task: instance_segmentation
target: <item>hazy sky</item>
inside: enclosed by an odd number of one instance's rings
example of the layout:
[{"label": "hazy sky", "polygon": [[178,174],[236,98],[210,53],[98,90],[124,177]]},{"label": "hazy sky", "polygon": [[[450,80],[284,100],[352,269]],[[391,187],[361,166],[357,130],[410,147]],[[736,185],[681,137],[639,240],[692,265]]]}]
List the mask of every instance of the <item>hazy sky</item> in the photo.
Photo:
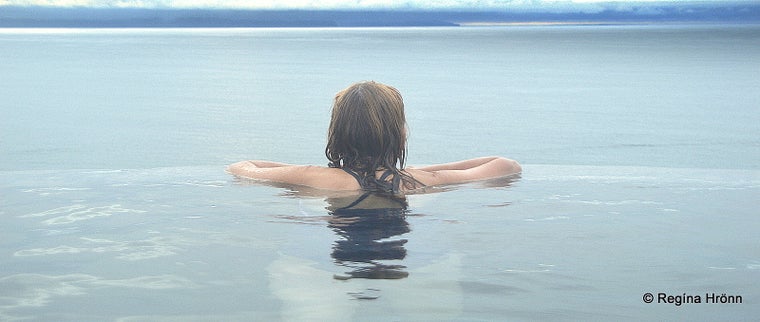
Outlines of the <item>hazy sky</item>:
[{"label": "hazy sky", "polygon": [[0,0],[0,6],[7,5],[27,6],[31,5],[69,7],[120,7],[143,8],[221,8],[254,9],[347,9],[407,8],[411,9],[416,8],[429,9],[464,8],[497,9],[552,10],[594,11],[612,7],[619,10],[628,7],[638,7],[662,4],[687,3],[694,4],[703,3],[707,4],[726,3],[749,3],[756,0],[731,0],[727,1],[691,0],[590,0],[442,0],[438,1],[426,0]]}]

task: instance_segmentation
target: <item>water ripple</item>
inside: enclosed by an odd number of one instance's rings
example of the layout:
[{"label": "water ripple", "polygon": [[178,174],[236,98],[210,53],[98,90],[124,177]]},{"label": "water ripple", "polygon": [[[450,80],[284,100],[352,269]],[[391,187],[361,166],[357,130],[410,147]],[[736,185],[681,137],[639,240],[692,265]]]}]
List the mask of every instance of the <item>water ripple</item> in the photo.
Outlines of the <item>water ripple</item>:
[{"label": "water ripple", "polygon": [[164,275],[145,276],[123,279],[107,279],[87,274],[46,275],[42,274],[24,273],[0,277],[0,320],[19,320],[27,318],[12,315],[11,311],[33,307],[44,307],[55,298],[86,295],[90,289],[107,287],[130,288],[149,289],[154,290],[192,288],[198,287],[195,283],[183,277],[168,274]]},{"label": "water ripple", "polygon": [[118,213],[144,213],[147,211],[123,208],[120,204],[116,204],[107,206],[94,207],[90,207],[80,204],[73,204],[75,205],[61,207],[37,213],[28,214],[19,216],[21,218],[43,217],[54,216],[54,217],[41,221],[45,224],[52,225],[69,224],[75,222],[100,217],[106,217]]},{"label": "water ripple", "polygon": [[176,240],[168,239],[165,237],[155,237],[142,240],[132,241],[115,241],[104,239],[98,239],[83,237],[79,238],[85,243],[84,247],[76,247],[65,245],[47,248],[37,248],[15,251],[14,256],[24,257],[33,256],[40,256],[66,254],[93,253],[122,253],[115,258],[124,260],[133,261],[162,257],[176,254],[181,248],[174,245],[178,244]]}]

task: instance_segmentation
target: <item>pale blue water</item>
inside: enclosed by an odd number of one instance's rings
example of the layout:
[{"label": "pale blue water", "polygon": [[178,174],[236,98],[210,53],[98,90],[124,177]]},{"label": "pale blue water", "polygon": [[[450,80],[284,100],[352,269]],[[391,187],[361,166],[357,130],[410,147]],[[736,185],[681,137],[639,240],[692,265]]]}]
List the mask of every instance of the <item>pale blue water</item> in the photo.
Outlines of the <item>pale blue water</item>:
[{"label": "pale blue water", "polygon": [[[752,319],[760,314],[760,244],[757,240],[760,185],[760,26],[597,26],[591,27],[429,28],[354,29],[0,30],[0,320],[304,320],[529,320]],[[340,221],[341,216],[326,209],[335,201],[308,191],[257,185],[232,178],[223,171],[226,163],[251,158],[324,165],[324,140],[332,95],[354,81],[372,79],[397,86],[405,97],[410,130],[409,164],[428,164],[485,155],[504,155],[523,162],[525,172],[514,180],[457,186],[437,193],[409,196],[406,212],[379,220],[383,230]],[[645,304],[641,297],[648,292],[672,295],[716,293],[742,296],[742,304]],[[405,278],[336,280],[365,264],[357,256],[369,256]],[[354,252],[343,240],[353,240],[366,249]]]},{"label": "pale blue water", "polygon": [[529,164],[570,164],[759,169],[760,91],[760,38],[757,26],[673,26],[343,29],[5,30],[0,33],[0,65],[3,115],[0,169],[137,168],[221,164],[252,157],[321,164],[332,95],[355,81],[374,79],[398,87],[406,99],[410,130],[410,164],[423,164],[484,154],[504,154]]}]

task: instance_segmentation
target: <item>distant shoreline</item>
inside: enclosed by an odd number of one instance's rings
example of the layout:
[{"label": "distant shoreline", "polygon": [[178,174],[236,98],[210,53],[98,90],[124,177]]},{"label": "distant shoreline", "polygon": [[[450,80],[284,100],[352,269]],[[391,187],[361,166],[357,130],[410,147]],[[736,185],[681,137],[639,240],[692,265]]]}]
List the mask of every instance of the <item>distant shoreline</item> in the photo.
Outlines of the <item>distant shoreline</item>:
[{"label": "distant shoreline", "polygon": [[659,14],[655,15],[635,12],[605,11],[590,13],[571,12],[567,13],[550,13],[528,12],[448,10],[431,11],[417,10],[257,10],[184,9],[86,8],[79,7],[67,8],[0,6],[0,28],[218,28],[329,27],[413,27],[476,26],[541,26],[564,25],[618,25],[696,23],[760,23],[760,5],[727,6],[717,11],[696,7],[689,10],[676,6],[662,6]]},{"label": "distant shoreline", "polygon": [[588,27],[599,26],[706,26],[716,25],[760,26],[760,22],[707,22],[697,21],[661,22],[657,21],[635,22],[624,21],[620,22],[609,21],[601,22],[547,21],[533,21],[531,22],[477,22],[455,23],[443,25],[371,25],[349,26],[344,25],[338,26],[331,25],[327,26],[319,25],[313,26],[291,25],[257,25],[253,26],[243,25],[221,26],[216,25],[210,26],[204,25],[158,26],[148,25],[144,26],[136,25],[122,26],[82,25],[56,25],[22,26],[8,26],[0,25],[0,30],[17,30],[26,29],[30,30],[61,29],[173,29],[313,29],[333,29],[352,28],[361,29],[384,28],[466,28],[489,27],[559,27],[584,26]]}]

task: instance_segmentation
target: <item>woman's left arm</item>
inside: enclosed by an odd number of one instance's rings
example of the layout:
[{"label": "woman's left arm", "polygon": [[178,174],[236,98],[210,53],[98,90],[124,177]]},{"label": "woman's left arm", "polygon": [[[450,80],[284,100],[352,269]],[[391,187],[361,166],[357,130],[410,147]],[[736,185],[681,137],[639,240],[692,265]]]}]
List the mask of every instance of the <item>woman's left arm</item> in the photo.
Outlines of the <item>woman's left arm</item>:
[{"label": "woman's left arm", "polygon": [[258,168],[272,168],[281,167],[294,166],[291,164],[271,161],[257,160],[247,160],[249,161],[244,161],[236,163],[236,164],[241,163],[248,163]]},{"label": "woman's left arm", "polygon": [[230,165],[227,169],[228,172],[234,175],[248,178],[257,179],[281,181],[281,177],[289,172],[290,168],[297,167],[290,164],[270,161],[256,160],[248,160],[246,161],[241,161]]}]

